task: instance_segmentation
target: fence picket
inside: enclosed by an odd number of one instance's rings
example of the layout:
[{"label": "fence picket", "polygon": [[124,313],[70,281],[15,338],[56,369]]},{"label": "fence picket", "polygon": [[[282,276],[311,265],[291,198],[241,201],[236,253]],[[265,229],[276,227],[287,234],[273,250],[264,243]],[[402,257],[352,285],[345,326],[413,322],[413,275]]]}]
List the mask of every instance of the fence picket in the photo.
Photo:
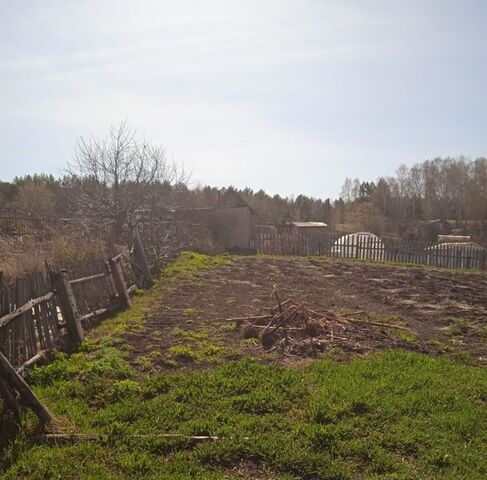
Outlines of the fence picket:
[{"label": "fence picket", "polygon": [[266,232],[257,229],[253,244],[258,253],[276,255],[298,255],[302,256],[315,255],[363,259],[371,259],[395,262],[421,264],[442,267],[461,269],[487,269],[487,250],[473,247],[472,245],[445,247],[435,243],[394,239],[381,239],[374,237],[327,232],[319,234],[293,230],[286,226],[276,226],[269,233],[268,226]]}]

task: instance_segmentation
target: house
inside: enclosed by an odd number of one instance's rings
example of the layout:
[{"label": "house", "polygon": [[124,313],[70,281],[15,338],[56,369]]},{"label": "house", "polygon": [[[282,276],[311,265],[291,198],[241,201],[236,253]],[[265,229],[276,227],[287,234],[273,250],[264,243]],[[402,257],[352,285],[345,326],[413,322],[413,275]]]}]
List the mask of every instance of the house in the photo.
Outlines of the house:
[{"label": "house", "polygon": [[209,207],[179,210],[175,212],[176,218],[204,225],[212,234],[215,241],[229,251],[236,250],[244,251],[252,248],[255,233],[256,217],[254,210],[248,204],[234,189],[228,189],[220,194],[216,205]]},{"label": "house", "polygon": [[417,226],[417,234],[416,236],[418,240],[427,241],[434,241],[438,235],[449,235],[451,232],[451,225],[447,221],[440,219],[434,219],[436,220],[431,220],[419,222]]}]

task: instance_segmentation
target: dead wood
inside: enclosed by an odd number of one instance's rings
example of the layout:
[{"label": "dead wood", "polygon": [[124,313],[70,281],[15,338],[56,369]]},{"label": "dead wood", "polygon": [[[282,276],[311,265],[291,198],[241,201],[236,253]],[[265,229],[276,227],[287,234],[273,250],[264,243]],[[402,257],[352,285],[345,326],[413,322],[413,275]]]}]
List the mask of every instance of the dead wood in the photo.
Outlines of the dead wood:
[{"label": "dead wood", "polygon": [[[245,325],[241,330],[241,334],[256,337],[260,329],[259,337],[263,348],[267,351],[277,350],[288,356],[315,356],[319,353],[335,348],[353,352],[364,352],[386,346],[393,346],[399,342],[384,329],[396,329],[410,331],[407,327],[372,321],[365,311],[358,311],[347,314],[338,314],[332,310],[320,312],[311,309],[291,299],[281,300],[277,286],[274,285],[271,294],[277,304],[264,308],[272,314],[241,317],[230,321],[246,321]],[[368,319],[352,318],[357,315],[365,315]],[[266,325],[261,325],[263,320],[267,321]]]},{"label": "dead wood", "polygon": [[[37,398],[25,381],[17,372],[8,361],[4,355],[0,351],[0,377],[9,388],[7,390],[11,392],[15,395],[14,391],[19,395],[21,403],[33,410],[43,425],[50,425],[53,421],[53,417]],[[8,391],[6,394],[6,401],[11,402]]]}]

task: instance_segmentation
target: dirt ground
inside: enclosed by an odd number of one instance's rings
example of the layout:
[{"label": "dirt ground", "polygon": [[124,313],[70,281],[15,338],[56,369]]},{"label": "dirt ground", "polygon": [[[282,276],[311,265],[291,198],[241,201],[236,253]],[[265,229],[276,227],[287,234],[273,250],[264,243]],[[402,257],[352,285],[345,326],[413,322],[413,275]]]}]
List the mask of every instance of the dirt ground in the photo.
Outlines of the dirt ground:
[{"label": "dirt ground", "polygon": [[[164,293],[161,311],[150,316],[147,320],[146,330],[129,338],[132,358],[146,360],[168,367],[184,364],[205,364],[209,361],[236,358],[245,353],[265,357],[265,352],[257,339],[243,340],[229,318],[257,315],[276,303],[270,297],[273,285],[277,284],[282,300],[289,297],[316,311],[349,312],[366,311],[372,320],[382,323],[397,323],[410,329],[412,335],[407,339],[398,339],[380,347],[401,346],[433,354],[458,355],[475,363],[487,365],[487,273],[469,273],[439,269],[385,265],[336,259],[250,256],[246,257],[232,257],[229,263],[201,272],[196,280],[179,284],[177,288]],[[279,357],[278,352],[273,352],[273,360],[290,361]]]}]

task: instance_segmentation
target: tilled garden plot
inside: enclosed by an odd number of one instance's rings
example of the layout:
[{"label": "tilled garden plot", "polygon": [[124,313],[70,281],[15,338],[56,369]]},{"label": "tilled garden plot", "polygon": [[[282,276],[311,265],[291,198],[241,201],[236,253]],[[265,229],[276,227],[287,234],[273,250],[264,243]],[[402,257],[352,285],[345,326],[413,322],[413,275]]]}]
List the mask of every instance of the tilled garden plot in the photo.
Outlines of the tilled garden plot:
[{"label": "tilled garden plot", "polygon": [[[147,318],[145,330],[128,338],[134,359],[150,357],[153,363],[170,366],[185,364],[194,366],[238,357],[244,353],[289,362],[293,358],[311,357],[339,349],[348,353],[364,353],[382,348],[400,347],[432,353],[459,354],[481,364],[487,362],[487,275],[429,268],[395,266],[335,259],[250,256],[246,257],[230,257],[229,262],[202,271],[195,277],[164,291],[161,308]],[[272,292],[275,284],[282,298],[321,315],[318,335],[308,335],[297,345],[279,346],[275,348],[264,348],[259,338],[246,338],[237,324],[228,319],[261,316],[276,305]],[[289,324],[286,337],[295,336],[301,325]],[[322,321],[328,315],[328,322]]]}]

